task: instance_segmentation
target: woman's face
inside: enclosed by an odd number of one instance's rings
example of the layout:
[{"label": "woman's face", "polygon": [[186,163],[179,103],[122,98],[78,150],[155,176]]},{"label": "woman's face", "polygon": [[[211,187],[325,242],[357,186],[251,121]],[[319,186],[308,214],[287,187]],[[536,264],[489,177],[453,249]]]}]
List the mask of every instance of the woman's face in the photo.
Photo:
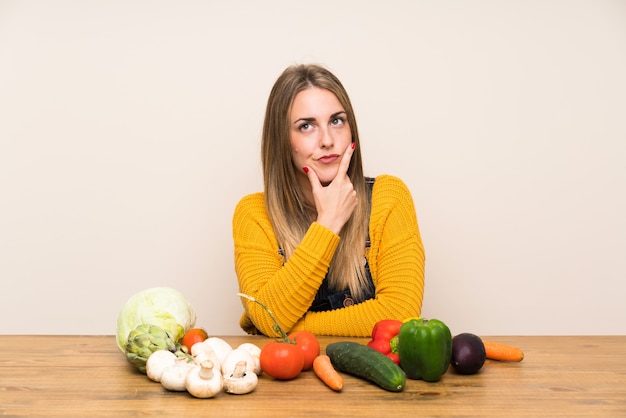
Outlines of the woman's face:
[{"label": "woman's face", "polygon": [[292,151],[292,160],[300,177],[299,181],[301,185],[310,188],[310,182],[302,167],[314,170],[323,185],[327,185],[336,177],[341,158],[352,141],[352,137],[345,110],[335,95],[330,91],[316,87],[312,87],[298,93],[294,98],[289,119],[290,123],[290,139]]}]

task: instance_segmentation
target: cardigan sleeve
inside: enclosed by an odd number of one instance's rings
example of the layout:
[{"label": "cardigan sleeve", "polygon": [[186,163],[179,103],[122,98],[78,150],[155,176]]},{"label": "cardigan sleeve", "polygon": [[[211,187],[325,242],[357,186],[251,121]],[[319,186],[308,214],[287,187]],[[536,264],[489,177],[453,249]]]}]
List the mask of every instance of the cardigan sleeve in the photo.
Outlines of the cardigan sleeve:
[{"label": "cardigan sleeve", "polygon": [[[278,252],[278,244],[266,211],[262,192],[242,198],[236,207],[233,218],[233,228],[235,268],[239,284],[240,291],[261,301],[273,314],[282,328],[287,332],[303,317],[310,306],[327,272],[332,258],[339,242],[339,236],[316,222],[312,223],[299,245],[286,263]],[[274,328],[274,322],[261,306],[243,298],[244,312],[240,320],[240,326],[247,332],[252,334],[261,333],[270,336],[279,335]]]},{"label": "cardigan sleeve", "polygon": [[424,277],[425,255],[419,231],[413,200],[407,187],[399,178],[386,175],[377,177],[372,194],[372,209],[370,217],[370,234],[371,246],[368,256],[368,260],[376,289],[375,298],[349,307],[331,311],[319,312],[308,312],[294,325],[294,330],[305,329],[317,335],[354,336],[365,337],[371,335],[371,331],[376,322],[383,319],[403,319],[420,316],[424,289]]}]

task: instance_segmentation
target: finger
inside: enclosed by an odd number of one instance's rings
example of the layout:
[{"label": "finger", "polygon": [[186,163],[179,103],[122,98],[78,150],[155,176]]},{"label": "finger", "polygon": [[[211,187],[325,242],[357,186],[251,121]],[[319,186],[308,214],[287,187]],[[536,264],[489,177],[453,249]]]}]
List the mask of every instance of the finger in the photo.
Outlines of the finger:
[{"label": "finger", "polygon": [[353,141],[351,144],[349,144],[341,160],[337,175],[341,174],[346,175],[347,175],[348,169],[350,164],[351,158],[354,152],[355,144]]},{"label": "finger", "polygon": [[321,184],[318,177],[313,169],[307,166],[306,165],[303,169],[307,175],[308,178],[311,184],[313,190],[315,190],[320,187],[321,187]]}]

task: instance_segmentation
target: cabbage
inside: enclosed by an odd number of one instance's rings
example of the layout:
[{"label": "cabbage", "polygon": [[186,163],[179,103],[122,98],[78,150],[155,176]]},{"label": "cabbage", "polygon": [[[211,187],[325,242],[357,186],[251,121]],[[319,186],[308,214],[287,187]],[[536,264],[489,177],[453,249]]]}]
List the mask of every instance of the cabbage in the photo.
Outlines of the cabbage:
[{"label": "cabbage", "polygon": [[196,320],[196,315],[190,303],[180,291],[168,287],[154,287],[140,292],[130,297],[121,310],[117,320],[117,347],[126,354],[126,346],[128,337],[131,331],[143,324],[155,325],[165,330],[178,342],[184,336],[185,332],[194,327]]}]

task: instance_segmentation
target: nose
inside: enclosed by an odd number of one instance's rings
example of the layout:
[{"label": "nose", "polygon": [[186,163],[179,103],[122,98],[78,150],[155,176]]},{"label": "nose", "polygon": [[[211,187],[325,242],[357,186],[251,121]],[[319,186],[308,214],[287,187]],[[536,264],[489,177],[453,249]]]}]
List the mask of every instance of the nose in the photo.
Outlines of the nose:
[{"label": "nose", "polygon": [[331,148],[334,142],[334,139],[330,130],[328,127],[324,127],[326,128],[320,130],[320,147],[323,148]]}]

